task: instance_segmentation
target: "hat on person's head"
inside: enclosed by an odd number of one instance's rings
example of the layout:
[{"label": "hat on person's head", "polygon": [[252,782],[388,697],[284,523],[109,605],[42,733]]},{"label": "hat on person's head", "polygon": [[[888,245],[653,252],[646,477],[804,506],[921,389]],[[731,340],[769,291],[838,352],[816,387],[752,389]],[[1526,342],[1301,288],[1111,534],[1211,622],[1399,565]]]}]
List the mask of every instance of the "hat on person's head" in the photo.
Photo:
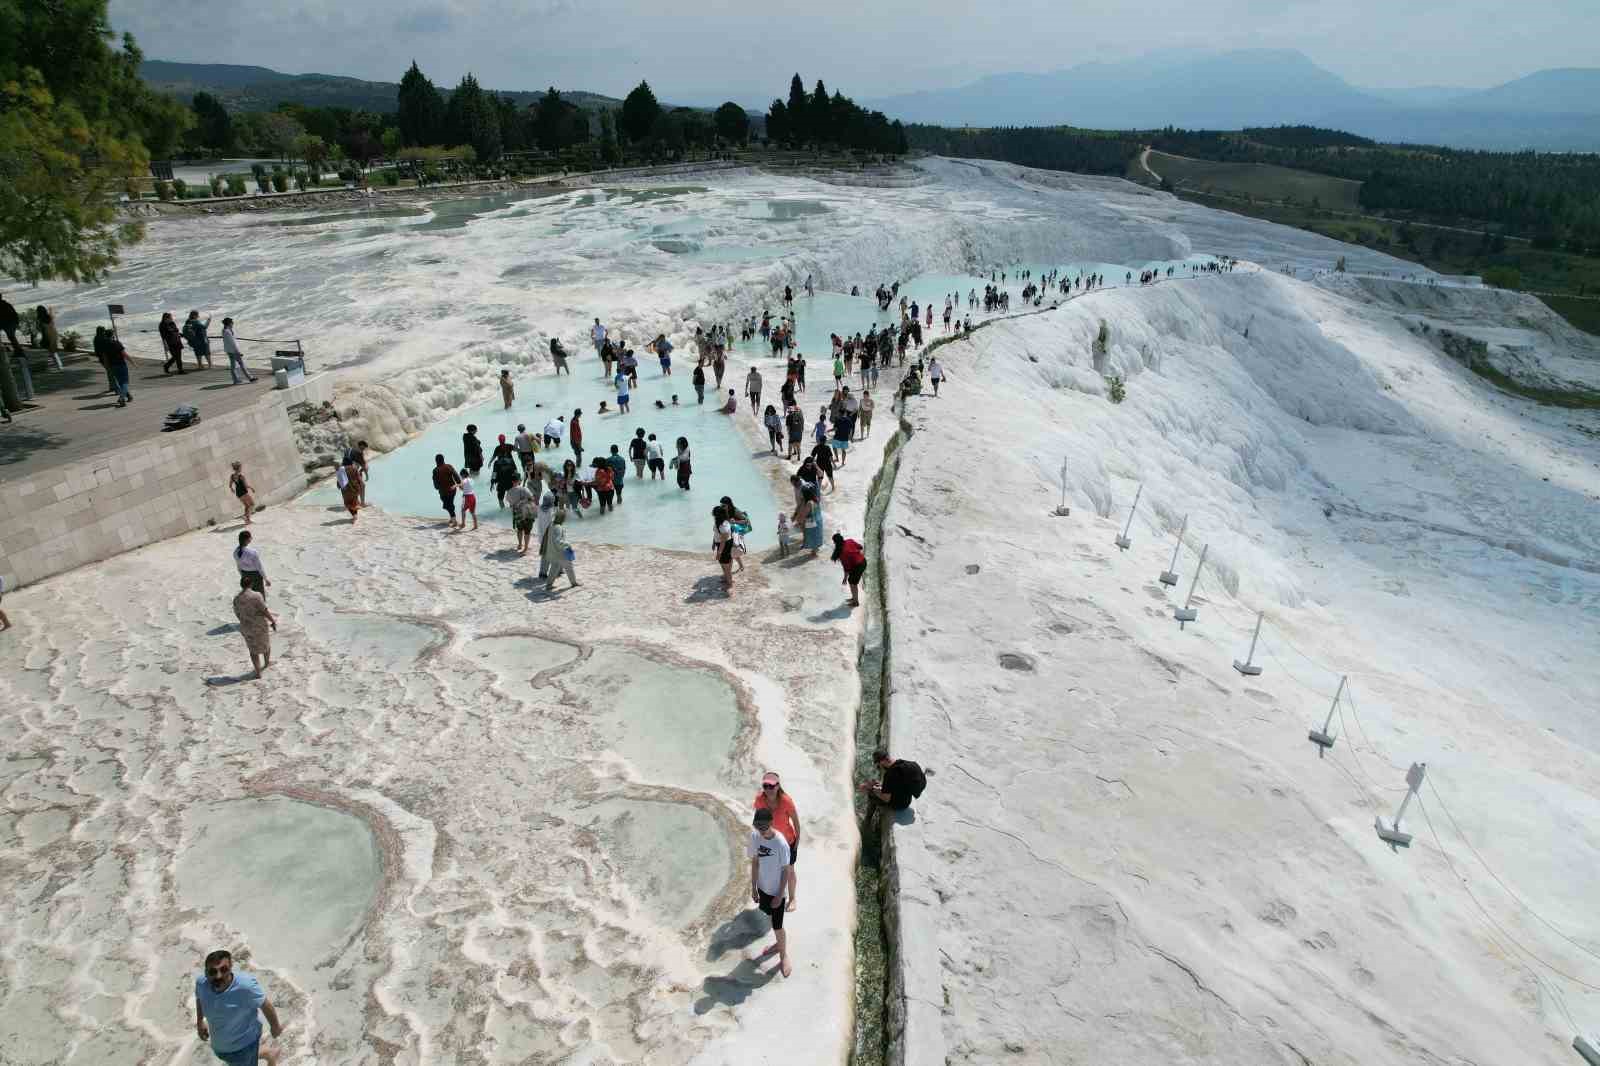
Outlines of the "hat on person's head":
[{"label": "hat on person's head", "polygon": [[760,808],[755,811],[752,823],[755,828],[762,829],[769,827],[774,819],[771,810],[766,808]]},{"label": "hat on person's head", "polygon": [[764,785],[776,785],[780,783],[780,778],[778,774],[774,772],[768,772],[763,775],[761,783]]}]

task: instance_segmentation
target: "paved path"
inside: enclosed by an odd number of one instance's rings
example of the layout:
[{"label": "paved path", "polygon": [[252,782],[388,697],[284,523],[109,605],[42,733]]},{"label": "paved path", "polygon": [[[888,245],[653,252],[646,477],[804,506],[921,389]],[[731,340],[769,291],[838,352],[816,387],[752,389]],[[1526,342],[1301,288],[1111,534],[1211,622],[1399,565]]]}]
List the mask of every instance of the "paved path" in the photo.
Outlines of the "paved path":
[{"label": "paved path", "polygon": [[0,423],[0,483],[18,480],[54,467],[109,452],[161,433],[165,415],[184,403],[199,408],[203,420],[250,405],[272,388],[272,376],[256,369],[257,383],[231,386],[225,358],[219,355],[215,369],[164,375],[160,363],[135,358],[130,364],[130,387],[134,402],[119,410],[115,397],[106,388],[105,372],[91,355],[68,356],[65,371],[41,369],[36,359],[33,371],[35,399],[8,424]]}]

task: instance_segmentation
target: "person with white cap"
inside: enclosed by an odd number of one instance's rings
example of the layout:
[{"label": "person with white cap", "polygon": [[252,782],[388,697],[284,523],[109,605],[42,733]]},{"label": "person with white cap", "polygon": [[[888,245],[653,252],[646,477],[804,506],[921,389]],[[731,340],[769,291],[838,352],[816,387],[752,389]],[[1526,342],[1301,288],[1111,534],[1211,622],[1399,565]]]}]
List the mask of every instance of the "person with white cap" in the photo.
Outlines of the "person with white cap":
[{"label": "person with white cap", "polygon": [[782,787],[778,773],[769,771],[762,776],[761,790],[754,799],[754,810],[769,810],[773,815],[775,828],[783,835],[790,848],[790,866],[797,862],[800,833],[800,823],[794,799]]}]

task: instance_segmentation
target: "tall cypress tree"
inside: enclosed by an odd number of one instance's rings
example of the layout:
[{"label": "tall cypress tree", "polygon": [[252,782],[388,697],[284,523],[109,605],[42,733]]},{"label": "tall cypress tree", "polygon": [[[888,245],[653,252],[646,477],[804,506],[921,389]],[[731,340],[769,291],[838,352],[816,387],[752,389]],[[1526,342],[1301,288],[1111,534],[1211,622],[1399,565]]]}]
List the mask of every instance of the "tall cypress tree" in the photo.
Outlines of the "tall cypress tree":
[{"label": "tall cypress tree", "polygon": [[484,92],[474,76],[470,73],[464,75],[457,87],[452,93],[446,109],[447,142],[458,145],[471,145],[480,161],[494,160],[501,154],[502,142],[499,114],[491,95]]},{"label": "tall cypress tree", "polygon": [[811,140],[813,133],[809,117],[809,100],[799,73],[795,73],[792,77],[786,111],[787,129],[788,140],[799,143]]},{"label": "tall cypress tree", "polygon": [[443,123],[445,109],[441,94],[414,61],[400,82],[397,98],[397,121],[403,143],[408,146],[436,145],[444,136]]},{"label": "tall cypress tree", "polygon": [[842,140],[832,121],[830,98],[822,80],[818,79],[809,101],[808,114],[808,122],[813,140],[820,142],[825,141],[838,142]]}]

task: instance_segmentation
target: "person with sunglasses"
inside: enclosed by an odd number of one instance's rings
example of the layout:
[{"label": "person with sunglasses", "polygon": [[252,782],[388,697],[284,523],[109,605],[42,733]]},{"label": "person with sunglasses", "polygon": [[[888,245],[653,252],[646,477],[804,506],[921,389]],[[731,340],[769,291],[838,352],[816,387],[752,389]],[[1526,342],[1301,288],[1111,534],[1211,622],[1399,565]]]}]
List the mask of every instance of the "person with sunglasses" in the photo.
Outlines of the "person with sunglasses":
[{"label": "person with sunglasses", "polygon": [[755,798],[754,807],[756,811],[768,810],[771,814],[775,829],[782,834],[789,846],[789,865],[793,866],[797,860],[800,835],[800,824],[796,806],[791,796],[782,788],[779,774],[768,771],[762,778],[761,789]]},{"label": "person with sunglasses", "polygon": [[260,1057],[272,1064],[276,1062],[276,1051],[261,1048],[261,1024],[257,1012],[266,1017],[274,1042],[281,1035],[283,1027],[275,1009],[258,980],[249,973],[233,973],[231,952],[219,948],[205,957],[204,975],[195,979],[196,1032],[201,1040],[209,1040],[215,1057],[230,1066],[254,1066]]}]

